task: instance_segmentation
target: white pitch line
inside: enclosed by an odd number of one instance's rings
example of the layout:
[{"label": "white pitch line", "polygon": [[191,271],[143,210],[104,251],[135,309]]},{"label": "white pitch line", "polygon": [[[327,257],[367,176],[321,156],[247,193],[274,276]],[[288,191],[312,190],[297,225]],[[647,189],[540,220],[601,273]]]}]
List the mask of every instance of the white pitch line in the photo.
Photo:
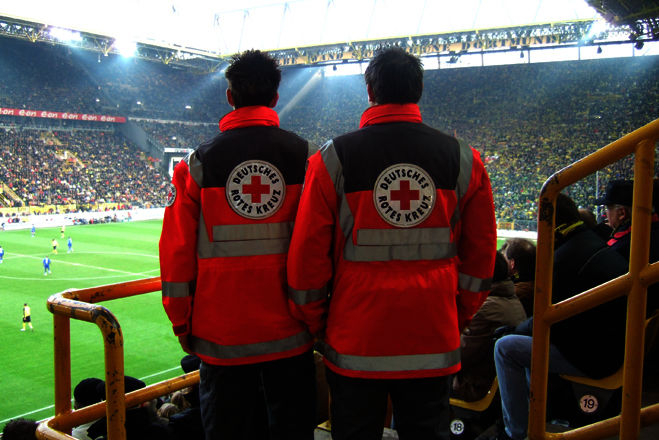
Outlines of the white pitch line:
[{"label": "white pitch line", "polygon": [[[0,423],[4,423],[14,419],[20,418],[54,408],[54,405],[50,405],[45,407],[35,410],[22,414],[11,417],[0,421]],[[180,368],[179,366],[164,370],[157,373],[146,376],[138,379],[143,380],[153,377],[169,372],[176,370]]]},{"label": "white pitch line", "polygon": [[[103,267],[94,266],[85,264],[79,263],[68,262],[63,260],[56,260],[55,262],[59,263],[72,265],[77,266],[82,266],[95,269],[102,270],[130,275],[135,276],[139,276],[143,274],[114,269]],[[13,255],[40,260],[42,260],[42,258],[30,255],[14,253]]]}]

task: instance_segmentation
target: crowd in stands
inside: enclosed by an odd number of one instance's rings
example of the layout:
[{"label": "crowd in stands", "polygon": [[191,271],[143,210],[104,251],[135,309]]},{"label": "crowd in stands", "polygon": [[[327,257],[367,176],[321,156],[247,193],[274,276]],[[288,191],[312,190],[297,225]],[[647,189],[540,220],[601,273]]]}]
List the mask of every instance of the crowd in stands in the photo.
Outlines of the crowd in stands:
[{"label": "crowd in stands", "polygon": [[[659,91],[659,60],[655,57],[615,59],[425,71],[424,92],[420,105],[424,121],[430,125],[467,141],[481,153],[492,182],[498,221],[534,221],[537,213],[537,201],[542,184],[554,173],[628,133],[652,121],[658,113]],[[339,77],[328,76],[284,117],[281,125],[292,129],[319,145],[337,134],[356,129],[361,113],[368,105],[362,76]],[[632,177],[632,158],[627,158],[568,188],[568,192],[580,206],[593,207],[597,192],[601,193],[609,180]]]},{"label": "crowd in stands", "polygon": [[141,120],[138,122],[139,126],[161,146],[167,148],[193,148],[205,141],[210,139],[220,131],[217,123],[208,124],[196,123],[184,123],[180,122],[164,123]]},{"label": "crowd in stands", "polygon": [[[425,123],[465,140],[481,153],[492,182],[498,221],[516,223],[523,228],[534,228],[541,186],[552,174],[630,132],[650,122],[658,114],[659,90],[659,57],[644,57],[433,70],[425,72],[424,93],[420,106]],[[0,42],[0,59],[12,59],[0,64],[0,107],[38,109],[120,115],[134,121],[160,147],[193,148],[218,133],[217,121],[232,109],[225,101],[226,81],[219,69],[207,74],[143,60],[101,55],[64,47],[51,47],[2,38]],[[63,203],[68,200],[87,203],[102,199],[120,201],[138,205],[163,204],[162,183],[169,178],[164,170],[143,159],[135,145],[105,129],[102,133],[63,131],[61,122],[50,128],[38,127],[41,131],[21,130],[20,118],[11,118],[15,128],[0,134],[0,178],[19,192],[26,203]],[[322,69],[284,69],[278,106],[282,128],[296,132],[318,147],[336,135],[358,128],[360,115],[368,105],[363,76],[325,76]],[[593,209],[595,199],[610,179],[632,177],[632,158],[627,158],[569,187],[566,192],[582,207]],[[66,150],[86,166],[80,169],[60,156]],[[0,115],[0,127],[7,119]]]},{"label": "crowd in stands", "polygon": [[120,137],[111,132],[99,131],[46,131],[40,130],[0,129],[0,178],[28,205],[63,205],[74,204],[87,205],[101,203],[119,203],[134,207],[161,206],[163,201],[162,189],[169,181],[156,163],[152,162],[146,156],[130,146]]}]

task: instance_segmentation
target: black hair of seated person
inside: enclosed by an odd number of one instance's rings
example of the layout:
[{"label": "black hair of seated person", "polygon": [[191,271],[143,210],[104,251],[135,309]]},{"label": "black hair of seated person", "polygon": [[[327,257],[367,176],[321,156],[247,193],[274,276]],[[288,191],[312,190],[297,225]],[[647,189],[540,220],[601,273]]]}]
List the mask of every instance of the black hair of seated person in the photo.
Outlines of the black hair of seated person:
[{"label": "black hair of seated person", "polygon": [[377,104],[395,104],[416,103],[421,99],[423,88],[423,67],[419,58],[397,47],[391,47],[378,50],[366,69],[364,76],[366,84],[372,91],[372,101]]},{"label": "black hair of seated person", "polygon": [[574,201],[568,196],[560,192],[557,197],[556,205],[555,226],[557,228],[563,225],[570,225],[581,220],[581,218],[577,207]]},{"label": "black hair of seated person", "polygon": [[496,283],[497,282],[503,281],[509,278],[508,267],[508,263],[506,259],[501,251],[496,252],[494,269],[492,281]]},{"label": "black hair of seated person", "polygon": [[76,409],[88,406],[100,402],[104,399],[104,381],[98,378],[91,377],[81,380],[75,387],[73,391],[75,407]]},{"label": "black hair of seated person", "polygon": [[6,424],[1,435],[3,440],[32,440],[36,438],[36,430],[38,426],[38,422],[30,419],[18,418],[10,421]]},{"label": "black hair of seated person", "polygon": [[247,50],[242,53],[234,55],[225,73],[233,99],[233,105],[237,108],[248,106],[269,106],[275,100],[281,79],[281,73],[277,61],[267,53],[256,50]]}]

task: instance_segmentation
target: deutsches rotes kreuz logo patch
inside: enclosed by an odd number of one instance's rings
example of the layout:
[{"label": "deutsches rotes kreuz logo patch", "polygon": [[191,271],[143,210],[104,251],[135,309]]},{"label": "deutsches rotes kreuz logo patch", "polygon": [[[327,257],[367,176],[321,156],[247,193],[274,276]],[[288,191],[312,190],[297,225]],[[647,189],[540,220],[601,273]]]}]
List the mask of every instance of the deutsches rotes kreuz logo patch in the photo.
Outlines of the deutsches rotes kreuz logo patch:
[{"label": "deutsches rotes kreuz logo patch", "polygon": [[394,226],[405,228],[412,227],[424,221],[430,214],[435,203],[436,193],[435,185],[429,174],[422,168],[413,164],[401,163],[389,167],[380,174],[376,181],[373,193],[375,206],[380,216],[388,223]]},{"label": "deutsches rotes kreuz logo patch", "polygon": [[226,196],[230,206],[236,213],[246,218],[255,219],[262,219],[271,216],[282,206],[285,196],[285,183],[281,172],[273,165],[265,161],[251,160],[242,163],[232,170],[226,184]]},{"label": "deutsches rotes kreuz logo patch", "polygon": [[168,207],[174,204],[174,203],[176,199],[176,188],[174,184],[170,183],[168,186],[165,206]]}]

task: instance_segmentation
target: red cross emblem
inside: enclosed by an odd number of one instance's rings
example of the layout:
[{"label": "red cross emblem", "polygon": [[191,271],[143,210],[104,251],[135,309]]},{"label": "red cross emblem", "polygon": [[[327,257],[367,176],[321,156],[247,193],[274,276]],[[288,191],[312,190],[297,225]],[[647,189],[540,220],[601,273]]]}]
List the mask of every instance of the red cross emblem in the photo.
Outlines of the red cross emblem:
[{"label": "red cross emblem", "polygon": [[400,185],[398,190],[390,190],[390,199],[393,201],[399,201],[399,210],[410,210],[411,206],[410,202],[413,201],[420,200],[420,194],[419,190],[410,190],[410,180],[401,180]]},{"label": "red cross emblem", "polygon": [[404,228],[413,227],[422,223],[430,216],[435,202],[436,191],[433,179],[428,172],[418,165],[409,163],[399,163],[390,166],[381,172],[375,181],[373,189],[373,200],[375,209],[384,221],[395,227]]},{"label": "red cross emblem", "polygon": [[247,160],[236,166],[229,175],[226,183],[225,190],[227,201],[232,209],[240,216],[250,219],[264,219],[273,215],[284,203],[286,191],[285,181],[281,172],[271,163],[259,160]]},{"label": "red cross emblem", "polygon": [[270,185],[265,184],[261,184],[261,175],[251,175],[251,183],[242,185],[242,190],[243,194],[249,194],[251,197],[251,203],[262,203],[261,199],[262,195],[270,194]]}]

